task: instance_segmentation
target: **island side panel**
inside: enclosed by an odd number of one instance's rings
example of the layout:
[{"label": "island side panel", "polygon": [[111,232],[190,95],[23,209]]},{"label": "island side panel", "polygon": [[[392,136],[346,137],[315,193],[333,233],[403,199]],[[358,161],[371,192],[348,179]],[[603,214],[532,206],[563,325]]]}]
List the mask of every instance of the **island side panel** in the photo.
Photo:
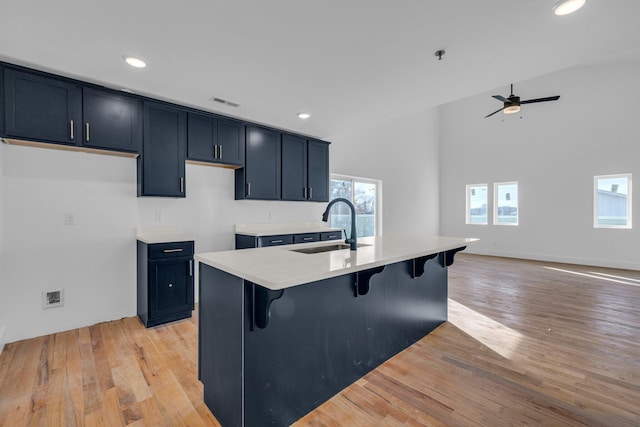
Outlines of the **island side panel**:
[{"label": "island side panel", "polygon": [[427,262],[424,275],[415,279],[410,278],[411,261],[387,265],[382,273],[372,275],[369,293],[354,297],[356,274],[350,274],[286,289],[282,297],[272,302],[269,323],[265,329],[251,328],[250,315],[245,320],[245,426],[277,425],[289,425],[388,359],[422,338],[447,319],[447,272],[437,257]]},{"label": "island side panel", "polygon": [[223,426],[243,426],[243,409],[242,405],[243,381],[242,369],[243,365],[243,324],[245,315],[244,310],[244,281],[239,278],[199,262],[200,267],[199,306],[199,369],[201,380],[204,385],[204,402]]}]

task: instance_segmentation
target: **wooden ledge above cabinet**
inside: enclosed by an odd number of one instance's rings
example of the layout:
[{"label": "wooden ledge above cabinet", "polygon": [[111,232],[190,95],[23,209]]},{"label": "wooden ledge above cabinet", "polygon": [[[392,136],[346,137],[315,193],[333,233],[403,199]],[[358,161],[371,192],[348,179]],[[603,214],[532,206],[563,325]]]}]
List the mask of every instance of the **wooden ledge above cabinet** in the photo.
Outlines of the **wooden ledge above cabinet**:
[{"label": "wooden ledge above cabinet", "polygon": [[30,147],[52,149],[54,150],[71,151],[112,156],[130,158],[135,158],[139,157],[140,153],[114,151],[112,150],[92,148],[78,146],[55,144],[50,143],[15,139],[11,138],[0,138],[5,144],[12,145]]}]

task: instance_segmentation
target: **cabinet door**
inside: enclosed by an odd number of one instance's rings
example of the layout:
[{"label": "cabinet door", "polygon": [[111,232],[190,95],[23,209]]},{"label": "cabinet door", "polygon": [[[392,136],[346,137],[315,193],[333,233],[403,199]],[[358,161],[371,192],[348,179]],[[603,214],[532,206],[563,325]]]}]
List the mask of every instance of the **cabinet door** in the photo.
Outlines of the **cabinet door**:
[{"label": "cabinet door", "polygon": [[308,196],[307,181],[307,140],[302,137],[286,134],[282,134],[282,199],[295,201],[306,200]]},{"label": "cabinet door", "polygon": [[151,298],[150,305],[150,318],[165,316],[180,312],[192,310],[194,302],[193,279],[192,275],[193,271],[192,260],[181,260],[155,261],[149,263],[151,276],[150,281],[150,294]]},{"label": "cabinet door", "polygon": [[142,102],[134,98],[111,93],[90,88],[83,88],[83,146],[111,149],[135,152],[139,152],[142,140],[142,122],[141,118]]},{"label": "cabinet door", "polygon": [[329,201],[329,144],[321,141],[315,141],[309,140],[308,145],[308,200],[323,202]]},{"label": "cabinet door", "polygon": [[162,104],[151,102],[144,102],[144,128],[143,151],[138,160],[138,196],[144,196],[185,197],[186,111]]},{"label": "cabinet door", "polygon": [[80,111],[81,104],[80,89],[74,84],[65,81],[6,68],[4,72],[5,135],[29,140],[69,144],[78,144],[83,136],[79,133],[81,116]]},{"label": "cabinet door", "polygon": [[275,131],[258,127],[248,126],[247,129],[245,173],[245,198],[252,199],[275,200],[280,199],[281,191],[281,151],[280,134]]},{"label": "cabinet door", "polygon": [[216,132],[216,122],[212,116],[190,112],[188,115],[188,153],[187,155],[188,159],[209,162],[215,162],[217,153],[214,140]]},{"label": "cabinet door", "polygon": [[241,166],[244,164],[245,142],[245,125],[240,122],[232,120],[218,119],[216,132],[218,149],[218,158],[216,162],[225,164]]}]

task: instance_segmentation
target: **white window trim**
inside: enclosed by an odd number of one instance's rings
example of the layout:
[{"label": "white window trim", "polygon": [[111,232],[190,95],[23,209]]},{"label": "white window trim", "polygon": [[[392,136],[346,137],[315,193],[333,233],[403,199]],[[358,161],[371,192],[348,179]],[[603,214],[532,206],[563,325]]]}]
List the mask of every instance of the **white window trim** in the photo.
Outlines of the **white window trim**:
[{"label": "white window trim", "polygon": [[[519,226],[519,217],[521,200],[520,195],[520,189],[518,181],[510,181],[506,182],[495,182],[493,188],[493,224],[500,226]],[[518,202],[517,207],[518,207],[516,219],[516,223],[498,223],[498,202],[499,204],[498,196],[498,185],[516,185],[518,189]]]},{"label": "white window trim", "polygon": [[[594,176],[593,195],[593,220],[594,228],[613,229],[632,229],[632,174],[630,173],[624,174],[602,175]],[[603,225],[598,223],[598,179],[608,179],[610,178],[627,178],[628,187],[627,190],[627,225]]]},{"label": "white window trim", "polygon": [[470,188],[475,187],[485,186],[487,190],[487,210],[489,210],[489,187],[488,183],[482,183],[480,184],[470,184],[466,185],[466,213],[465,211],[466,223],[468,225],[488,225],[489,221],[489,212],[487,212],[487,220],[485,223],[471,222],[470,217]]},{"label": "white window trim", "polygon": [[[359,181],[357,182],[376,184],[376,195],[375,232],[375,236],[381,236],[383,232],[382,222],[383,214],[382,216],[383,208],[382,210],[383,205],[382,186],[383,184],[382,180],[373,179],[347,175],[337,174],[332,173],[330,176],[330,180],[337,179],[335,180],[340,180]],[[353,195],[353,188],[352,193]]]}]

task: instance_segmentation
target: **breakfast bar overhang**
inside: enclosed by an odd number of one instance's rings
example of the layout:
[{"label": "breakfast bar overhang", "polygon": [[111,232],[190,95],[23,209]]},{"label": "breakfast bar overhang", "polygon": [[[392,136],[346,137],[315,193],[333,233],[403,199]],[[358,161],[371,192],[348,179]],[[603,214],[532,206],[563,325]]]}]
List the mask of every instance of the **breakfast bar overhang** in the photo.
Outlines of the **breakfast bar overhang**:
[{"label": "breakfast bar overhang", "polygon": [[475,239],[439,237],[384,237],[360,238],[358,251],[328,248],[327,242],[201,254],[195,256],[199,264],[199,376],[204,385],[204,401],[223,426],[285,426],[291,424],[382,363],[428,334],[447,319],[447,267],[453,263],[454,255]]}]

